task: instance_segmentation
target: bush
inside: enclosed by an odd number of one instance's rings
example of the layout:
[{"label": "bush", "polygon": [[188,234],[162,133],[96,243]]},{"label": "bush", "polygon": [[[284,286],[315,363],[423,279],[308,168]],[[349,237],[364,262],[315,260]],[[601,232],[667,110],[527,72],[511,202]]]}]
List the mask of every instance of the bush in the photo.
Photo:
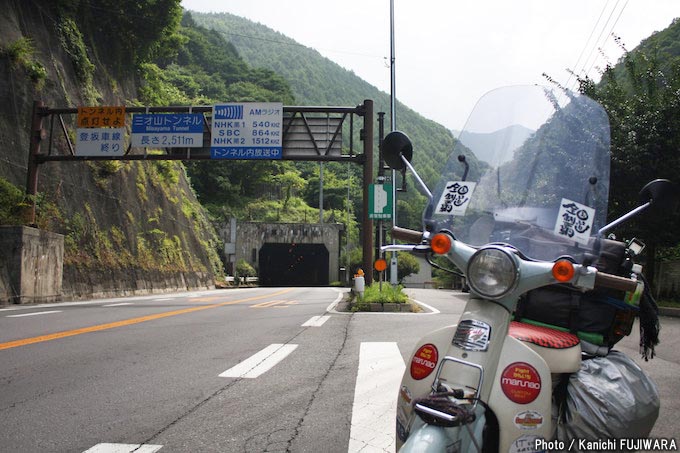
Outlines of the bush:
[{"label": "bush", "polygon": [[363,301],[366,303],[408,303],[408,296],[403,292],[403,288],[401,285],[393,286],[387,283],[382,283],[382,291],[380,288],[380,284],[376,282],[365,288]]},{"label": "bush", "polygon": [[236,264],[235,271],[236,277],[253,277],[257,276],[257,272],[255,270],[248,262],[241,258]]}]

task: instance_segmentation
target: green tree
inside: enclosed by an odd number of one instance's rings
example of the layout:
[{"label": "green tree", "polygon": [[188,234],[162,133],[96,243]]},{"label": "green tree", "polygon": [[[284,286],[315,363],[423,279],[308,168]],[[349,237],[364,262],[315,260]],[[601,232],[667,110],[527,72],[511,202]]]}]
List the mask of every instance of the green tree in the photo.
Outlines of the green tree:
[{"label": "green tree", "polygon": [[409,275],[418,273],[420,270],[420,265],[418,261],[412,254],[408,253],[399,253],[398,258],[397,271],[399,283],[401,283],[405,277],[409,276]]},{"label": "green tree", "polygon": [[[638,192],[645,183],[658,178],[677,180],[680,168],[680,110],[680,60],[676,57],[670,65],[665,61],[666,70],[662,70],[660,56],[657,52],[648,53],[637,51],[624,54],[622,69],[606,68],[601,81],[598,85],[588,78],[579,78],[580,90],[602,104],[610,116],[612,149],[609,219],[614,219],[636,207],[640,203]],[[678,243],[677,231],[680,224],[680,216],[676,213],[661,215],[643,215],[617,229],[619,238],[640,237],[647,245],[647,259],[646,274],[651,282],[654,278],[654,266],[657,250],[662,247],[672,247]]]}]

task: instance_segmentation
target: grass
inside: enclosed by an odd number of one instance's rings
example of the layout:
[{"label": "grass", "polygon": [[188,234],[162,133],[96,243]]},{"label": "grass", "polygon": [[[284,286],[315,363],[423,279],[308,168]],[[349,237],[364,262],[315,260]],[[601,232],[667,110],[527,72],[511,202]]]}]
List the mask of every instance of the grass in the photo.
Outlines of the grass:
[{"label": "grass", "polygon": [[370,311],[370,303],[397,303],[401,304],[408,303],[408,297],[403,291],[403,286],[399,285],[393,286],[388,283],[382,283],[382,291],[379,283],[375,282],[365,288],[363,299],[356,298],[353,304],[352,311]]}]

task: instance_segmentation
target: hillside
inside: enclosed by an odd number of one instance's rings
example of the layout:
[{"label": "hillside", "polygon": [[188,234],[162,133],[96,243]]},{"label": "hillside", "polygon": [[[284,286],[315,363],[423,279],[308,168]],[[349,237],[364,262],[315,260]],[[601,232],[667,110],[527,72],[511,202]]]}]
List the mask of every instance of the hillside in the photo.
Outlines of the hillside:
[{"label": "hillside", "polygon": [[[650,58],[657,58],[660,64],[658,69],[664,73],[669,74],[673,71],[673,67],[680,63],[680,16],[672,21],[666,29],[654,33],[643,41],[630,52],[634,53],[643,54]],[[625,78],[625,54],[614,68],[618,78]]]},{"label": "hillside", "polygon": [[[356,105],[367,99],[374,100],[376,112],[387,112],[386,130],[389,131],[389,95],[366,82],[353,73],[324,57],[314,50],[303,46],[291,39],[265,26],[228,13],[200,13],[191,11],[191,15],[198,24],[217,31],[236,48],[245,61],[254,66],[268,68],[283,76],[290,83],[297,105]],[[410,136],[415,148],[413,163],[428,185],[433,185],[439,178],[439,173],[454,145],[453,133],[436,122],[427,119],[401,103],[397,102],[397,127]],[[419,228],[421,212],[426,200],[414,189],[416,183],[409,181],[409,193],[399,195],[400,200],[398,218],[401,225]]]},{"label": "hillside", "polygon": [[492,133],[476,133],[465,130],[457,138],[481,160],[487,162],[492,162],[494,152],[501,137],[510,137],[513,143],[503,143],[503,148],[518,148],[534,131],[519,125],[515,125],[507,128],[501,131],[496,131]]},{"label": "hillside", "polygon": [[[217,252],[217,238],[204,210],[198,202],[181,164],[167,161],[151,163],[109,161],[105,162],[50,162],[40,165],[37,227],[63,234],[65,247],[63,292],[66,299],[117,294],[131,294],[165,290],[210,287],[223,271]],[[128,17],[124,14],[130,2],[92,2],[98,10],[67,0],[30,2],[3,0],[0,18],[0,182],[0,224],[23,224],[22,207],[31,202],[22,196],[26,182],[31,112],[34,100],[41,100],[49,107],[75,107],[81,105],[139,105],[139,63],[162,54],[156,45],[165,38],[164,32],[177,26],[181,15],[178,0],[164,0],[162,11],[142,19],[151,29],[143,29],[131,22],[142,16]],[[57,132],[53,139],[47,133],[41,151],[60,154],[68,153],[64,135]],[[103,8],[108,14],[105,24],[98,15]],[[69,125],[74,119],[64,115],[64,121]],[[112,43],[108,32],[119,36]]]}]

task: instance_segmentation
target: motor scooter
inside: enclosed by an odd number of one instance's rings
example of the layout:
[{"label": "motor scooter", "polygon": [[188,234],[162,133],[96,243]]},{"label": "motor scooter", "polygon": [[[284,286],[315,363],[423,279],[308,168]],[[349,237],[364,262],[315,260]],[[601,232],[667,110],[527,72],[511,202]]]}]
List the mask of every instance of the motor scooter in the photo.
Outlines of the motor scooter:
[{"label": "motor scooter", "polygon": [[[609,367],[621,356],[611,350],[618,340],[629,333],[645,290],[640,266],[634,262],[644,246],[639,240],[617,241],[611,234],[615,226],[673,197],[677,191],[671,182],[659,179],[644,186],[641,206],[615,221],[606,223],[609,190],[610,142],[608,116],[600,105],[583,95],[537,86],[518,86],[494,90],[482,98],[473,110],[433,192],[428,189],[411,164],[413,145],[405,133],[391,132],[382,143],[385,162],[394,169],[413,174],[429,201],[424,211],[422,232],[395,227],[393,237],[412,243],[383,246],[382,251],[406,251],[446,257],[464,277],[471,293],[459,322],[424,335],[408,359],[398,395],[396,427],[397,445],[400,452],[499,452],[578,451],[574,436],[592,437],[592,443],[626,432],[628,438],[648,436],[658,414],[658,394],[654,385],[632,360],[624,361],[624,372],[635,376],[631,383],[582,384],[585,393],[595,387],[615,393],[599,395],[614,409],[607,414],[586,396],[573,403],[573,378],[583,374],[584,365]],[[645,319],[644,346],[647,354],[657,341],[656,319]],[[632,419],[621,421],[606,418],[633,411]],[[625,392],[632,393],[634,410],[617,400],[631,400]],[[591,443],[582,448],[604,447]]]}]

